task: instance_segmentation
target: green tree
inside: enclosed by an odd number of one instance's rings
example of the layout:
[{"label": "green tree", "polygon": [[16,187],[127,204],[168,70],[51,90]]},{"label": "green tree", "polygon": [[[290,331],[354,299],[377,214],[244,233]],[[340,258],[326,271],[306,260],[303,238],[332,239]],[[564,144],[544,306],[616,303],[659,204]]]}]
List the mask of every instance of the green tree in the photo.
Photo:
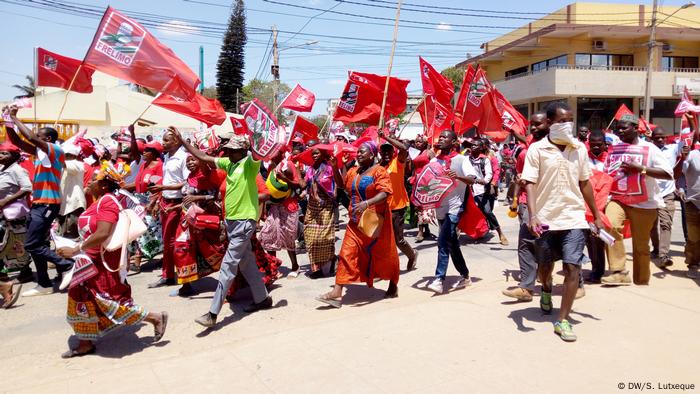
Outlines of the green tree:
[{"label": "green tree", "polygon": [[243,87],[244,77],[244,51],[247,40],[246,31],[246,20],[245,9],[243,0],[236,0],[229,19],[229,24],[224,39],[217,66],[217,95],[225,110],[238,113],[240,108],[236,108],[236,100],[238,91]]},{"label": "green tree", "polygon": [[441,71],[441,74],[452,81],[454,85],[456,92],[460,90],[463,81],[464,75],[464,69],[455,67],[450,67]]},{"label": "green tree", "polygon": [[317,126],[319,127],[319,133],[326,124],[326,121],[328,117],[328,115],[317,115],[309,119],[312,122]]},{"label": "green tree", "polygon": [[35,96],[36,90],[35,82],[33,77],[29,75],[25,76],[27,83],[26,85],[22,85],[16,84],[11,86],[23,92],[23,94],[14,97],[14,99],[23,98],[30,98]]},{"label": "green tree", "polygon": [[[274,100],[275,86],[275,81],[267,82],[258,79],[254,79],[242,88],[241,103],[252,101],[255,97],[259,100],[273,112],[275,103],[278,105],[286,95],[288,95],[291,89],[286,83],[279,83],[277,100]],[[283,124],[287,124],[288,119],[291,115],[291,111],[278,111],[277,118]]]}]

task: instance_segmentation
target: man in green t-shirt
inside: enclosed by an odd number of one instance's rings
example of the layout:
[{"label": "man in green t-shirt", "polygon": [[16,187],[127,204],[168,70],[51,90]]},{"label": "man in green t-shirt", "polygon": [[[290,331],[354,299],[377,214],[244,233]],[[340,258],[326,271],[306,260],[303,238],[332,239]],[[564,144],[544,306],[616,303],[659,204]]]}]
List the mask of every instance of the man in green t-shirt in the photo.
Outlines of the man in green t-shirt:
[{"label": "man in green t-shirt", "polygon": [[256,264],[256,259],[251,247],[251,238],[255,233],[258,214],[258,193],[256,178],[260,168],[260,163],[249,156],[250,143],[247,136],[235,135],[223,147],[224,157],[218,158],[207,155],[183,140],[178,131],[171,126],[170,130],[180,139],[187,150],[200,161],[212,164],[226,172],[226,193],[224,197],[225,223],[229,241],[227,251],[223,259],[219,273],[219,282],[209,312],[194,321],[205,327],[213,327],[216,323],[217,317],[223,305],[225,298],[238,270],[241,272],[250,286],[254,302],[243,310],[249,313],[272,307],[272,300],[268,293]]}]

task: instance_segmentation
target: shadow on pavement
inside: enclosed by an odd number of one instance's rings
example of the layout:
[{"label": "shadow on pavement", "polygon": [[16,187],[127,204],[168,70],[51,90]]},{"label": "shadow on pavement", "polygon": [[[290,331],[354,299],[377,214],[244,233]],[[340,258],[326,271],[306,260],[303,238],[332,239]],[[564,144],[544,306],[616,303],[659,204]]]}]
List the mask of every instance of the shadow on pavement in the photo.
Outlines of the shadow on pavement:
[{"label": "shadow on pavement", "polygon": [[[527,321],[535,323],[549,323],[553,324],[557,319],[558,312],[558,308],[554,308],[550,314],[544,314],[538,306],[534,306],[523,309],[513,310],[508,316],[515,324],[518,330],[522,332],[528,332],[535,331],[535,328],[526,326],[525,323]],[[571,316],[576,315],[587,319],[596,320],[601,320],[589,314],[572,310],[568,320],[573,326],[582,322],[576,319]],[[505,302],[501,304],[509,305],[518,302]]]},{"label": "shadow on pavement", "polygon": [[[109,358],[120,359],[127,356],[138,353],[151,346],[162,347],[167,345],[171,342],[168,339],[153,343],[153,335],[142,336],[136,335],[143,327],[147,333],[150,329],[152,334],[152,324],[139,323],[141,324],[131,326],[119,327],[94,343],[97,348],[95,355],[102,357]],[[79,340],[74,334],[68,338],[68,346],[72,349],[78,346]],[[166,330],[166,337],[168,335]]]}]

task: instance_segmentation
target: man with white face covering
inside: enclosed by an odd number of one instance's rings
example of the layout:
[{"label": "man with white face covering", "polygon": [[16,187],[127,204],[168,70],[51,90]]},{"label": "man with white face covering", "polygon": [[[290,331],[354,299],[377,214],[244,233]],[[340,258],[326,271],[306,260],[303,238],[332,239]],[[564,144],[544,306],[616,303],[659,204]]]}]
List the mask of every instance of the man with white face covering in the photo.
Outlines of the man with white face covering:
[{"label": "man with white face covering", "polygon": [[574,135],[573,115],[569,107],[563,103],[553,103],[547,109],[547,121],[549,125],[549,136],[532,144],[528,150],[521,179],[526,183],[530,221],[529,226],[530,231],[536,238],[536,249],[538,266],[538,273],[542,286],[540,305],[543,312],[550,314],[553,308],[551,297],[552,287],[551,277],[555,261],[563,260],[565,278],[563,294],[558,319],[554,325],[554,330],[564,341],[571,342],[577,339],[567,319],[572,308],[579,283],[581,265],[589,259],[583,254],[586,238],[586,232],[590,229],[585,217],[586,210],[585,203],[589,206],[594,217],[597,228],[602,228],[601,215],[596,206],[592,187],[589,182],[591,174],[586,147]]}]

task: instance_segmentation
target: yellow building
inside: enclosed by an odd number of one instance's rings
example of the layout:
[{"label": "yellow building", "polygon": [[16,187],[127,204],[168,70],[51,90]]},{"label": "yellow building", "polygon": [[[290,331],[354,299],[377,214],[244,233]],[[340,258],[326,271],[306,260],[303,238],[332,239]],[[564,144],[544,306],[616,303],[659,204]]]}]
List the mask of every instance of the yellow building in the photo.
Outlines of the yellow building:
[{"label": "yellow building", "polygon": [[[636,113],[643,114],[646,76],[652,17],[652,6],[593,3],[573,3],[542,18],[482,45],[484,53],[460,63],[458,67],[478,64],[485,70],[490,81],[526,116],[545,107],[550,101],[565,100],[572,107],[578,125],[586,125],[596,130],[607,126],[620,104],[624,103]],[[651,121],[669,130],[679,130],[679,121],[673,114],[684,86],[694,95],[700,95],[700,7],[663,6],[658,8],[656,38],[653,52],[651,94],[652,100]]]}]

